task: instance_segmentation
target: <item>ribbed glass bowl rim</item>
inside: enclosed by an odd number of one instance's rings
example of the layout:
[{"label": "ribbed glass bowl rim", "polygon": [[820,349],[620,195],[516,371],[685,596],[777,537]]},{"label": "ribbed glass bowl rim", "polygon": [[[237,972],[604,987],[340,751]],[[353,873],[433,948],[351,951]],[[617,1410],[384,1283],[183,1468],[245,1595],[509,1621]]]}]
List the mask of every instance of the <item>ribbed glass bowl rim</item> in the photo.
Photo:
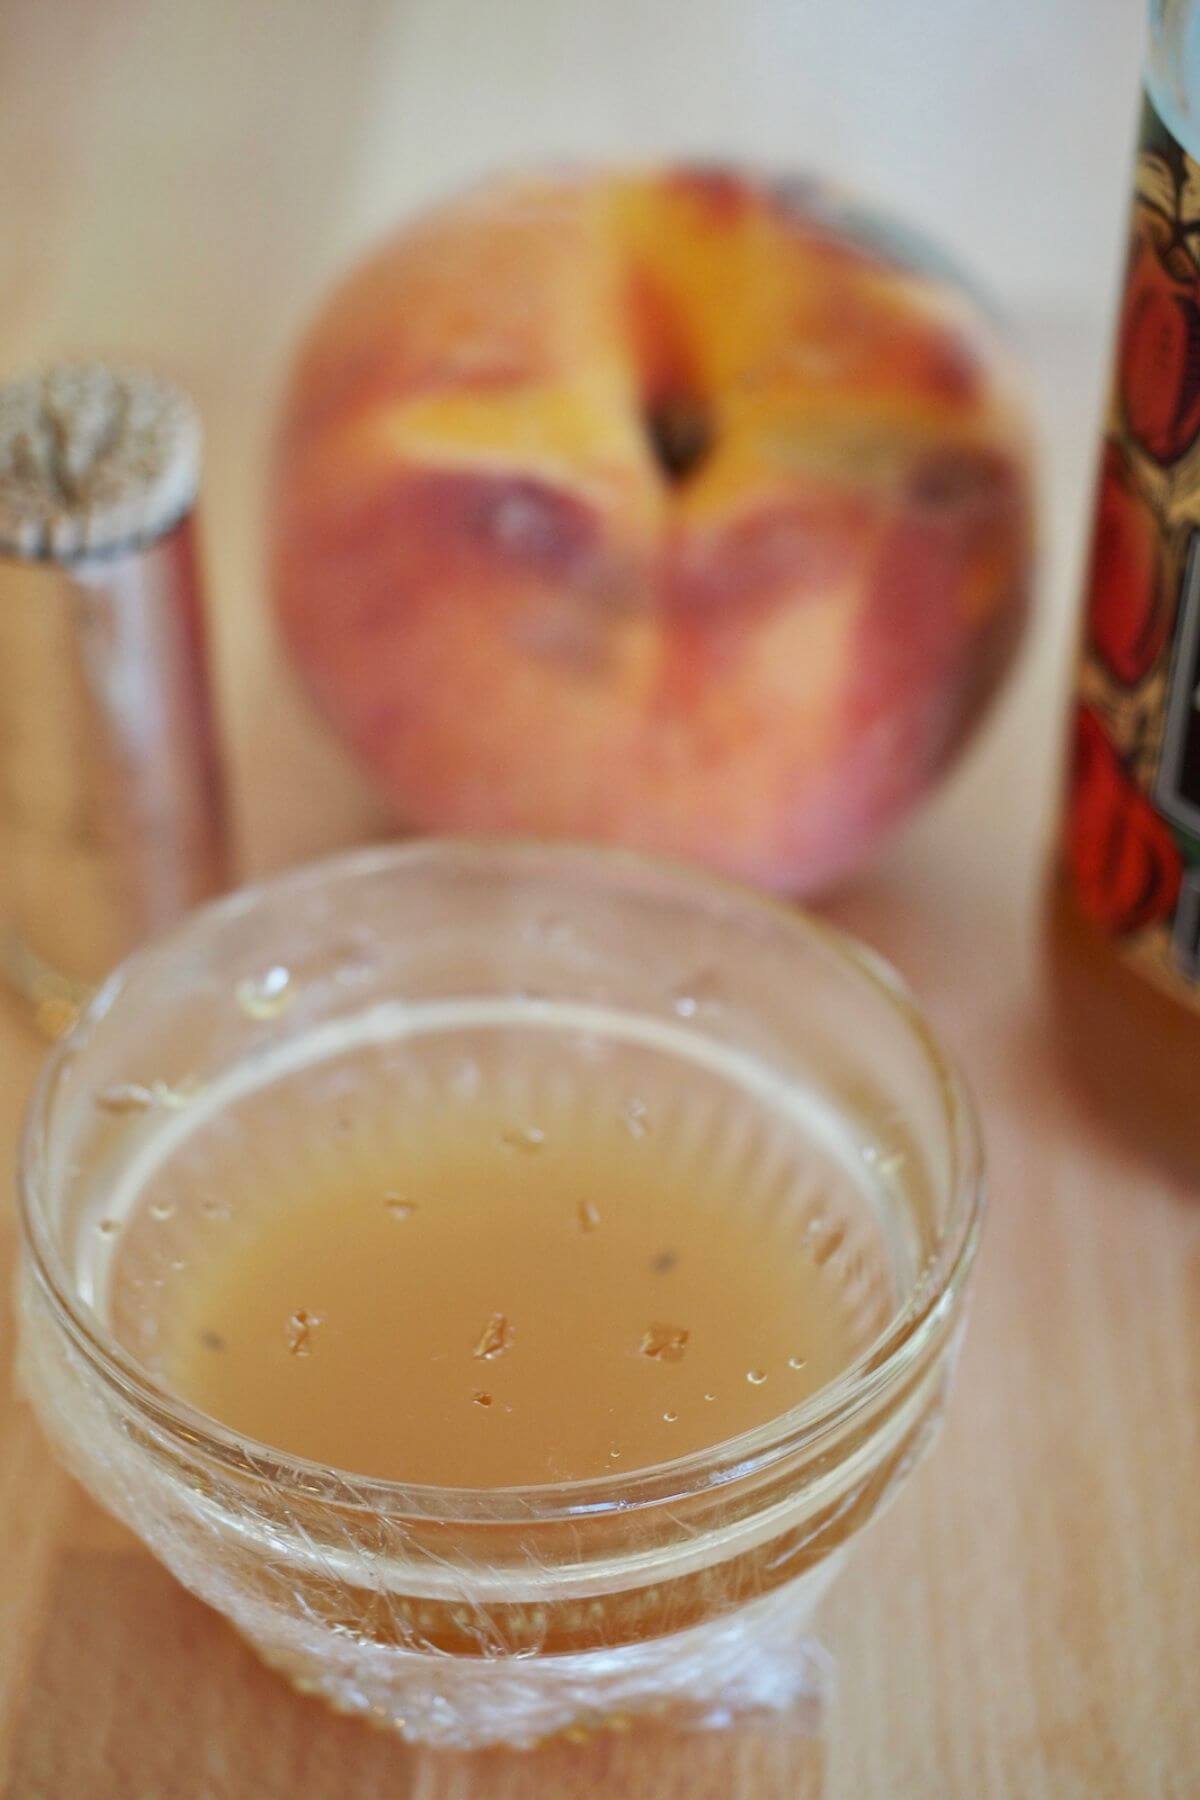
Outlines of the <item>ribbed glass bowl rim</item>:
[{"label": "ribbed glass bowl rim", "polygon": [[[888,1390],[901,1390],[933,1345],[943,1351],[977,1250],[983,1215],[983,1152],[977,1113],[967,1084],[934,1033],[903,980],[885,959],[855,938],[793,904],[693,866],[634,851],[581,843],[481,837],[422,838],[335,854],[242,887],[192,912],[181,924],[135,952],[103,983],[70,1033],[50,1052],[27,1109],[20,1142],[17,1185],[19,1221],[31,1269],[56,1321],[100,1380],[182,1459],[205,1458],[237,1476],[284,1490],[299,1502],[323,1502],[389,1516],[468,1524],[567,1520],[681,1500],[813,1454],[875,1406],[886,1419]],[[159,962],[171,961],[224,920],[322,885],[415,870],[429,863],[492,866],[497,874],[551,872],[556,866],[593,874],[608,886],[668,878],[678,898],[758,915],[810,953],[815,950],[875,992],[902,1020],[934,1076],[944,1108],[951,1156],[949,1213],[935,1253],[884,1331],[837,1378],[767,1423],[677,1459],[632,1472],[503,1488],[444,1487],[368,1477],[298,1457],[242,1435],[160,1389],[80,1301],[48,1229],[41,1186],[42,1154],[59,1078],[131,982]]]}]

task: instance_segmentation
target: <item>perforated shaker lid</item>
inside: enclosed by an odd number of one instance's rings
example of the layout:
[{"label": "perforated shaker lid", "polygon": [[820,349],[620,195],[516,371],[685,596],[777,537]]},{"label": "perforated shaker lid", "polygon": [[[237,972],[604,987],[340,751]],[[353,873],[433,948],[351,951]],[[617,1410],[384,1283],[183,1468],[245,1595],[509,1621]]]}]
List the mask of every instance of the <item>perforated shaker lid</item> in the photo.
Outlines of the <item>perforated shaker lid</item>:
[{"label": "perforated shaker lid", "polygon": [[67,563],[145,544],[164,534],[193,505],[199,481],[201,437],[198,415],[189,399],[173,385],[146,372],[89,364],[57,366],[0,387],[0,555]]}]

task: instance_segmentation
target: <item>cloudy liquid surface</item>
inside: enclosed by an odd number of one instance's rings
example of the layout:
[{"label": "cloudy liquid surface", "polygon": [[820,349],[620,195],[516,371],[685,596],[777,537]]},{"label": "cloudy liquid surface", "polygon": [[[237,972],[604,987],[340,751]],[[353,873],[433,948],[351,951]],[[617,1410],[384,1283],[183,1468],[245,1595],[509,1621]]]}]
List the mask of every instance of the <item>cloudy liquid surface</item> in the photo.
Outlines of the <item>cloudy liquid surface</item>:
[{"label": "cloudy liquid surface", "polygon": [[885,1324],[894,1286],[862,1161],[832,1114],[773,1105],[738,1071],[692,1060],[679,1046],[504,1024],[347,1046],[172,1122],[173,1147],[149,1159],[121,1204],[105,1282],[106,1310],[115,1331],[166,1387],[228,1426],[278,1449],[359,1474],[429,1484],[490,1488],[636,1472],[770,1421],[837,1376]]}]

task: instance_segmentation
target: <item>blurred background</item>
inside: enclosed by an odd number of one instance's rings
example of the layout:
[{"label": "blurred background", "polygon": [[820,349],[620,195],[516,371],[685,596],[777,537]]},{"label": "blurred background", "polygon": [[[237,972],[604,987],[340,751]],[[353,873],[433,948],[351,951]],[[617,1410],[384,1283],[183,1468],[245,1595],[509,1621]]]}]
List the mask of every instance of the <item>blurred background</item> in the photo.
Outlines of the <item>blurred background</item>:
[{"label": "blurred background", "polygon": [[[204,535],[243,858],[254,869],[385,828],[357,773],[293,691],[271,640],[261,593],[260,512],[265,455],[287,352],[332,276],[397,218],[493,167],[557,158],[699,153],[819,170],[894,208],[942,242],[996,298],[1029,362],[1042,436],[1044,573],[1040,619],[1024,674],[978,752],[932,810],[975,808],[998,766],[1027,759],[1030,806],[1019,823],[1025,840],[1051,802],[1050,752],[1058,731],[1061,646],[1069,632],[1127,198],[1143,21],[1141,0],[839,0],[838,5],[788,0],[508,0],[500,7],[469,0],[178,0],[2,0],[0,21],[0,376],[58,355],[113,354],[147,362],[178,379],[197,396],[208,432]],[[282,810],[270,767],[289,769],[303,808]]]}]

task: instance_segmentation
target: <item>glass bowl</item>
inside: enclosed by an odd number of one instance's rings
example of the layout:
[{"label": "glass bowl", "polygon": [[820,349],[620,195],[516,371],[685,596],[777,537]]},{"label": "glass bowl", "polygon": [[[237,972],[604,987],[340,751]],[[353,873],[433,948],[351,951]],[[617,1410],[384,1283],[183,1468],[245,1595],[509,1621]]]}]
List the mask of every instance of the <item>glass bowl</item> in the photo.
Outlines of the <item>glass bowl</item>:
[{"label": "glass bowl", "polygon": [[[360,852],[293,872],[209,906],[118,970],[50,1060],[30,1109],[21,1158],[20,1378],[57,1452],[90,1492],[297,1686],[429,1744],[522,1744],[648,1714],[714,1724],[753,1708],[782,1713],[811,1689],[805,1638],[812,1608],[851,1540],[891,1495],[933,1437],[950,1381],[981,1218],[981,1157],[973,1110],[963,1085],[900,981],[875,955],[820,922],[706,875],[613,850],[438,840]],[[281,1067],[318,1069],[333,1045],[404,1037],[411,1047],[469,1026],[476,1046],[499,1023],[506,1047],[551,1033],[557,1062],[585,1086],[606,1057],[652,1042],[689,1086],[689,1070],[721,1067],[749,1109],[823,1121],[863,1201],[854,1220],[809,1219],[804,1244],[877,1309],[869,1340],[836,1379],[756,1429],[667,1463],[589,1479],[486,1491],[368,1479],[250,1442],[171,1395],[114,1314],[112,1259],[148,1168],[236,1083],[271,1080]]]}]

